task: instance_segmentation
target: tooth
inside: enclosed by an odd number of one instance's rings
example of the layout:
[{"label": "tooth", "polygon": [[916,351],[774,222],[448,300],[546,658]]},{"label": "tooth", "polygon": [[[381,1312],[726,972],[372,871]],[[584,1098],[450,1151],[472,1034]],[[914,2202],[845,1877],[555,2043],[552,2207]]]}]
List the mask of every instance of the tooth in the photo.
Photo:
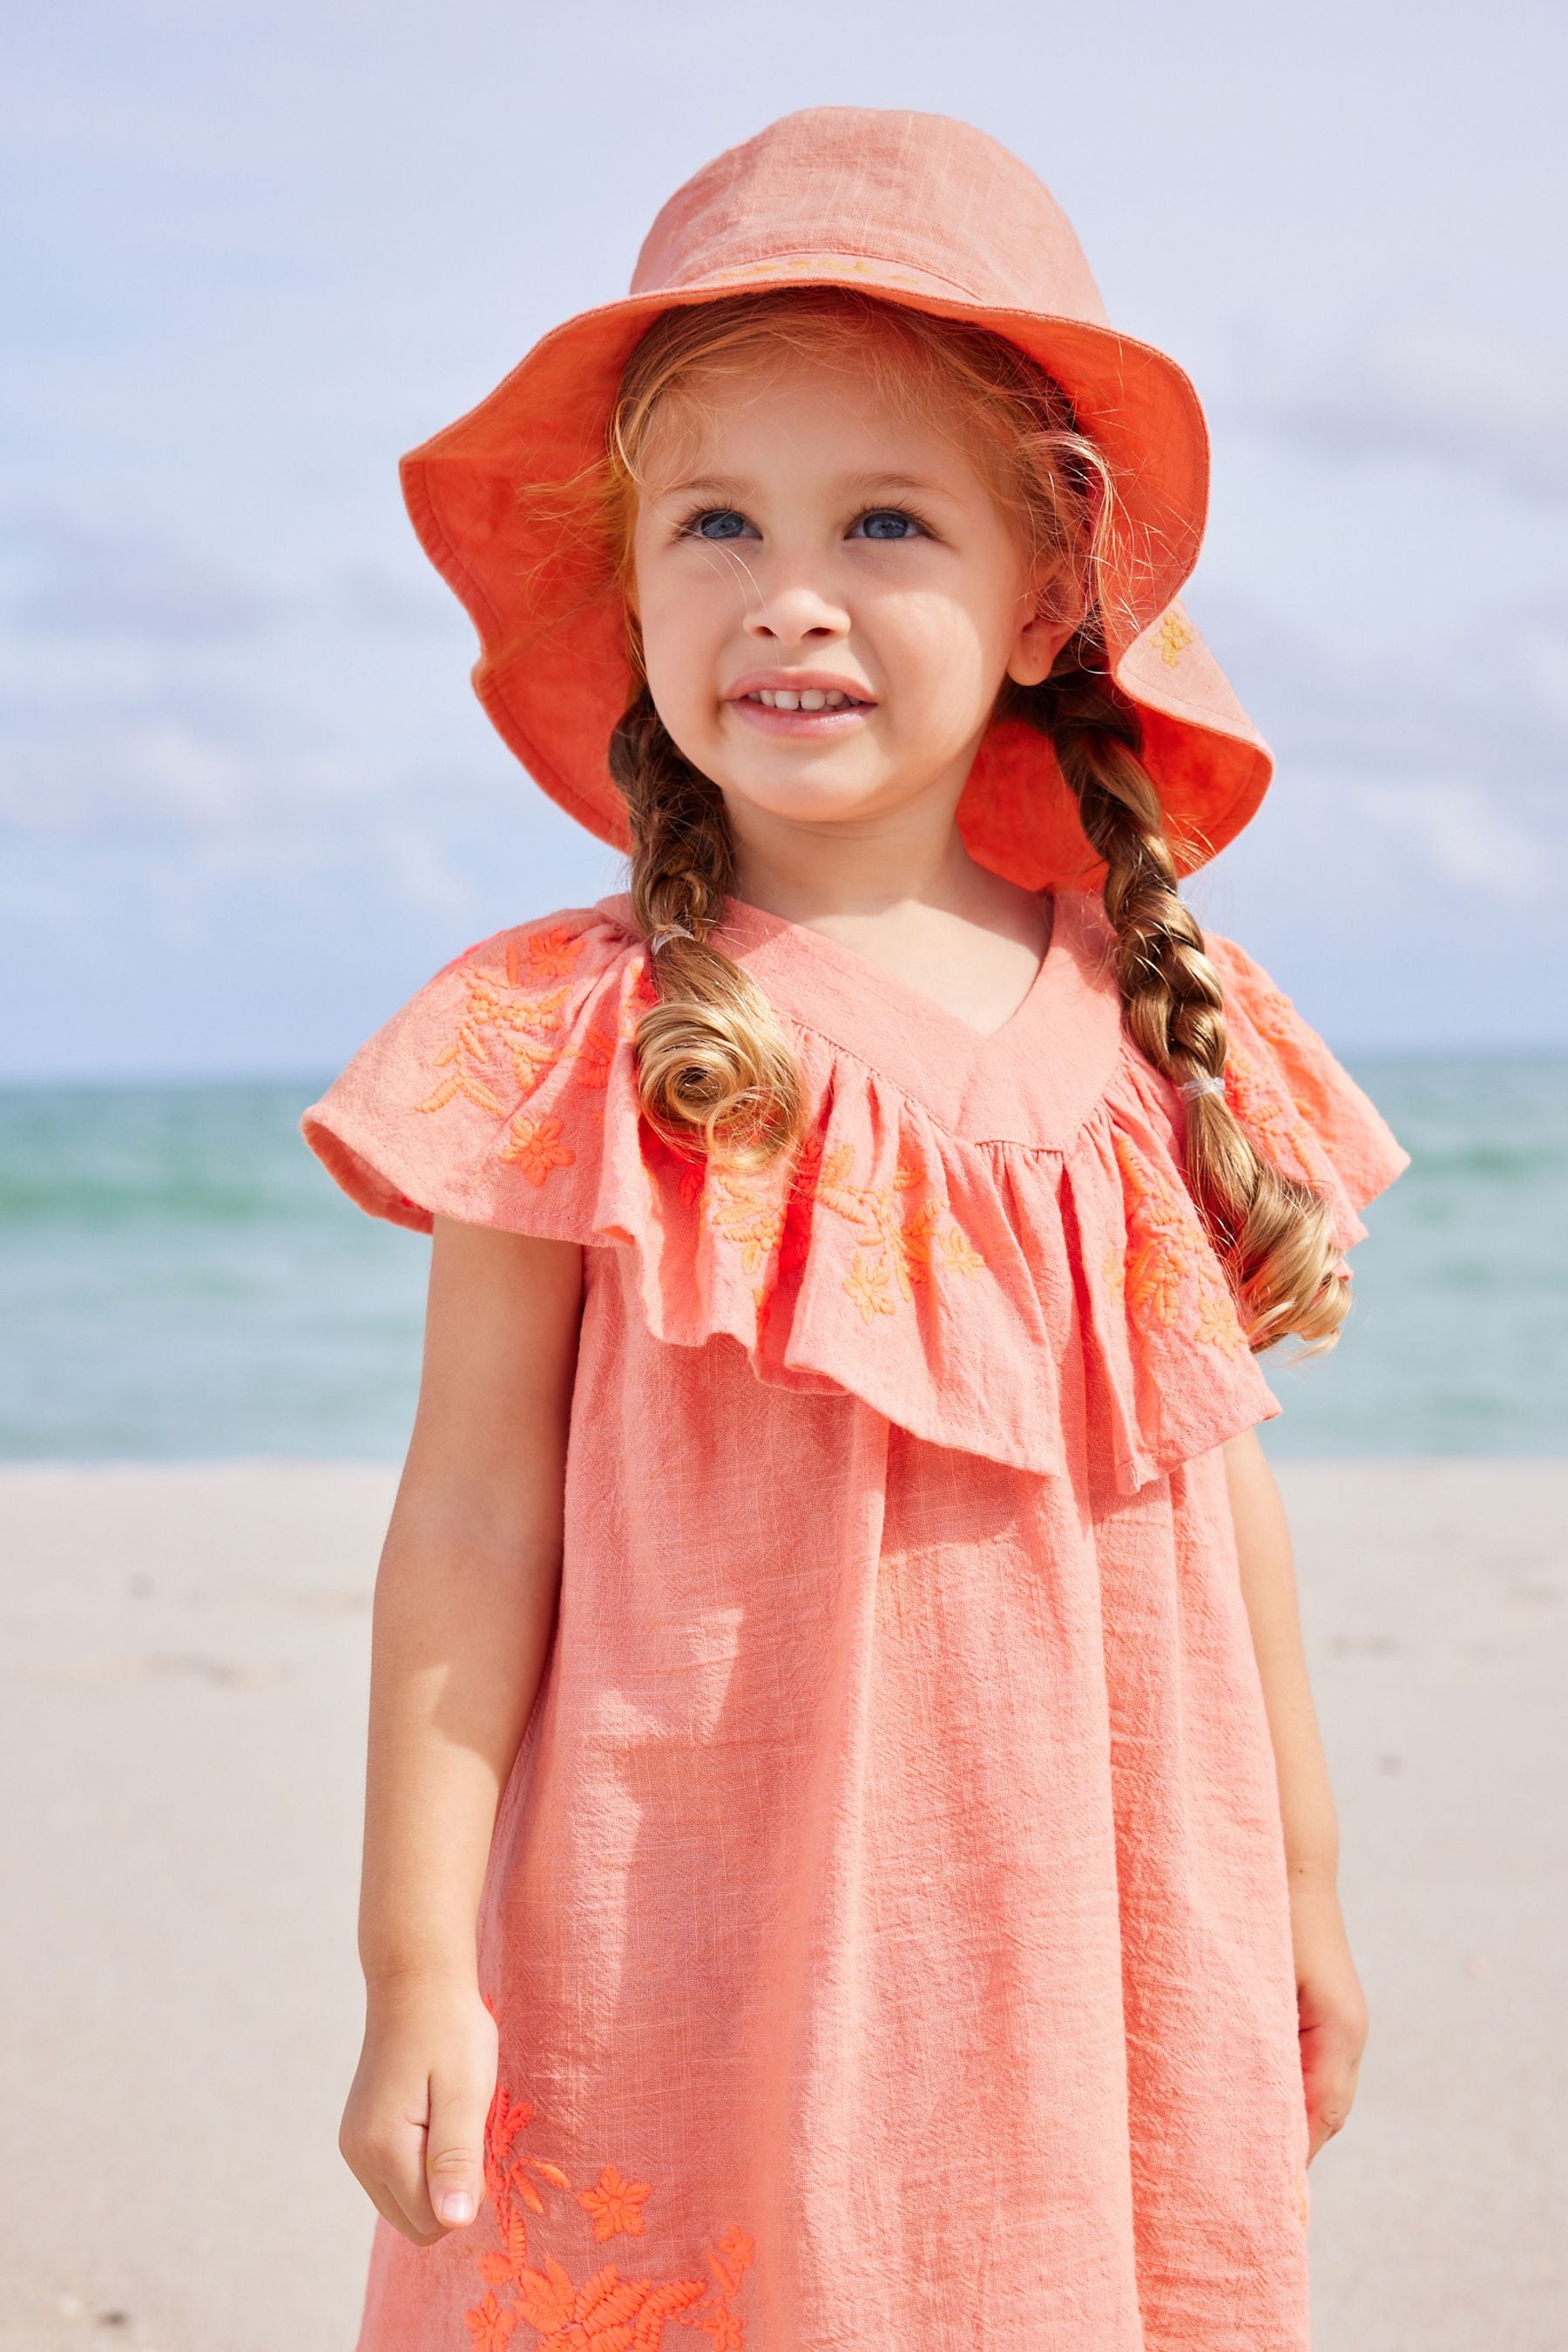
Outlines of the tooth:
[{"label": "tooth", "polygon": [[825,706],[829,709],[842,708],[847,698],[840,690],[827,690],[825,696]]},{"label": "tooth", "polygon": [[808,689],[801,692],[799,698],[799,705],[802,709],[814,711],[820,710],[826,707],[827,697],[824,690]]},{"label": "tooth", "polygon": [[797,709],[801,704],[801,698],[797,694],[785,690],[775,690],[773,697],[773,705],[775,709],[791,711]]},{"label": "tooth", "polygon": [[759,690],[754,698],[758,701],[764,707],[773,708],[773,697],[771,690]]}]

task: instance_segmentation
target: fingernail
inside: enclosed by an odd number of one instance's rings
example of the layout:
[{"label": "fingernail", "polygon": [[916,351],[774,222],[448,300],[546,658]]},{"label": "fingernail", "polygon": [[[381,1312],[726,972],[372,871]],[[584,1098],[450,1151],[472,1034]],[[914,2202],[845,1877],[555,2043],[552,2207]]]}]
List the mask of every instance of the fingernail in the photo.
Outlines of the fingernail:
[{"label": "fingernail", "polygon": [[437,2200],[437,2209],[439,2218],[446,2222],[458,2224],[466,2223],[473,2219],[475,2211],[475,2200],[470,2193],[460,2190],[447,2193]]}]

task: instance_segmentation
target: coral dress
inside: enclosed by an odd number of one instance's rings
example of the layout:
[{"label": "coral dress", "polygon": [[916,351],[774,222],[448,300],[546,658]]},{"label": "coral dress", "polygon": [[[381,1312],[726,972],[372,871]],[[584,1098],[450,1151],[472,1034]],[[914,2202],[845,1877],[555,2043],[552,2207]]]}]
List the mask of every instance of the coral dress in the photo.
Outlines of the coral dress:
[{"label": "coral dress", "polygon": [[[542,1690],[500,1806],[479,1917],[479,1981],[501,2031],[482,2212],[475,2224],[423,2251],[377,2222],[359,2352],[1300,2352],[1308,2344],[1306,2130],[1276,1770],[1239,1581],[1219,1444],[1277,1412],[1180,1176],[1180,1100],[1124,1036],[1099,902],[1059,893],[1049,950],[1023,1004],[988,1036],[826,936],[731,898],[720,936],[784,1016],[808,1082],[815,1124],[791,1171],[742,1181],[671,1152],[639,1120],[632,1037],[653,991],[626,895],[532,920],[460,956],[380,1030],[304,1120],[310,1144],[365,1209],[421,1231],[437,1213],[589,1245],[568,1454],[560,1613]],[[1277,1161],[1328,1195],[1342,1246],[1406,1156],[1321,1042],[1240,950],[1213,942],[1228,1002],[1232,1104]]]}]

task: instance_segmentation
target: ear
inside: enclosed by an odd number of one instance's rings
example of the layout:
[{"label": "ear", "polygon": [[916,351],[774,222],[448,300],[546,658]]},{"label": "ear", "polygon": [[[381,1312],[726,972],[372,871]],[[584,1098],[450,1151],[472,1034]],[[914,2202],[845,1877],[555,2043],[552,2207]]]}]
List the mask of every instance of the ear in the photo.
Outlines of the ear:
[{"label": "ear", "polygon": [[1006,676],[1021,686],[1029,687],[1040,684],[1050,673],[1061,650],[1074,633],[1074,621],[1033,612],[1019,629],[1006,666]]},{"label": "ear", "polygon": [[1006,676],[1021,687],[1037,686],[1049,675],[1060,653],[1084,618],[1081,584],[1063,558],[1040,554],[1030,567],[1021,603],[1019,625],[1006,667]]}]

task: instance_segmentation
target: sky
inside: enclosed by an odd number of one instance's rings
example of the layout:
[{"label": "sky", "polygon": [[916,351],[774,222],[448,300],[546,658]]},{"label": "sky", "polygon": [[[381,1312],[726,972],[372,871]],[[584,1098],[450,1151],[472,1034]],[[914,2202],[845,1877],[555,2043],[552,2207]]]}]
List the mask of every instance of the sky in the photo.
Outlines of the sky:
[{"label": "sky", "polygon": [[1188,887],[1199,918],[1241,940],[1341,1051],[1528,1049],[1568,1044],[1568,929],[1562,919],[1568,744],[1568,163],[1562,134],[1568,12],[1543,5],[1248,5],[806,0],[786,14],[677,0],[535,5],[82,0],[10,23],[0,468],[0,1076],[329,1073],[438,965],[499,928],[624,887],[622,862],[548,803],[492,733],[468,687],[472,628],[415,542],[397,489],[397,457],[481,397],[557,320],[621,291],[652,214],[700,163],[800,104],[922,107],[977,122],[1035,168],[1073,218],[1117,324],[1173,352],[1198,383],[1215,442],[1210,528],[1187,601],[1279,758],[1276,784],[1242,839]]}]

